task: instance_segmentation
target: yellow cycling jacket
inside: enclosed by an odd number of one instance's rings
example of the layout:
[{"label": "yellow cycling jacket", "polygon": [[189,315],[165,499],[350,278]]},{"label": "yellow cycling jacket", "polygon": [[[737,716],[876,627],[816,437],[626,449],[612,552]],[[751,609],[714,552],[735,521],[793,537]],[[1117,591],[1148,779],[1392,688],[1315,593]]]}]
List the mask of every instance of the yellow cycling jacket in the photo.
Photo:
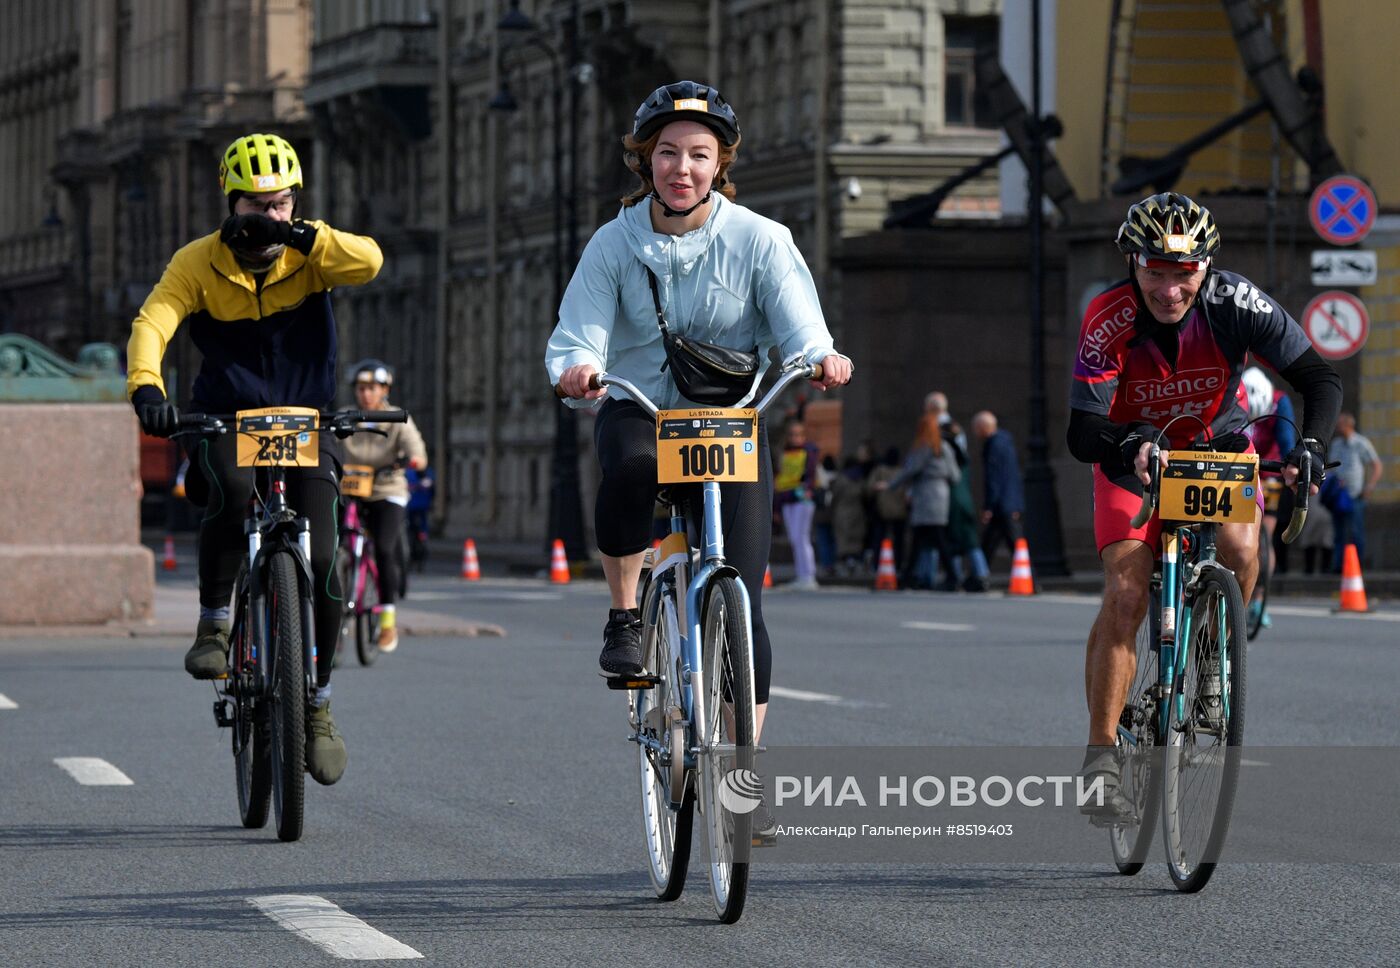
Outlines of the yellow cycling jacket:
[{"label": "yellow cycling jacket", "polygon": [[128,347],[128,397],[145,384],[166,391],[159,369],[168,344],[181,324],[188,320],[192,339],[204,359],[193,387],[191,405],[196,410],[221,413],[244,408],[279,405],[329,408],[335,397],[337,336],[329,295],[332,286],[366,283],[376,276],[384,260],[376,242],[370,238],[336,230],[318,221],[307,221],[316,233],[308,255],[286,247],[258,287],[256,276],[241,266],[216,232],[187,244],[175,254],[134,320]]}]

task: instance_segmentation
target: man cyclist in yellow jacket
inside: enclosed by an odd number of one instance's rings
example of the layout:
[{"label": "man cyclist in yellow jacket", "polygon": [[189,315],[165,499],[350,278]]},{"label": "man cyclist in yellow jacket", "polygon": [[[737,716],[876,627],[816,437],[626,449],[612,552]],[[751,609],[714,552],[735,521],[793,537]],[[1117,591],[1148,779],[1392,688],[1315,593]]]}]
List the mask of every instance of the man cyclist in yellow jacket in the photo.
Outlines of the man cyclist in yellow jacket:
[{"label": "man cyclist in yellow jacket", "polygon": [[[189,403],[195,412],[222,413],[267,406],[302,406],[328,410],[335,398],[337,337],[329,290],[372,281],[383,263],[380,249],[372,239],[333,229],[322,222],[296,218],[303,173],[293,146],[275,134],[254,133],[232,141],[222,157],[218,178],[230,212],[219,230],[187,244],[175,254],[133,322],[128,348],[128,393],[145,433],[166,438],[177,430],[179,413],[165,388],[160,366],[169,342],[183,322],[203,359]],[[193,480],[186,483],[192,499],[205,497],[199,549],[200,614],[195,642],[185,657],[185,669],[196,679],[213,679],[227,671],[230,598],[241,557],[246,551],[241,521],[254,481],[253,469],[236,467],[234,434],[201,439],[189,445]],[[320,467],[288,471],[289,500],[311,523],[311,563],[317,589],[314,605],[318,692],[308,707],[306,761],[311,776],[323,785],[337,782],[346,767],[346,746],[330,715],[330,672],[341,621],[341,594],[333,567],[340,454],[337,440],[322,434]]]}]

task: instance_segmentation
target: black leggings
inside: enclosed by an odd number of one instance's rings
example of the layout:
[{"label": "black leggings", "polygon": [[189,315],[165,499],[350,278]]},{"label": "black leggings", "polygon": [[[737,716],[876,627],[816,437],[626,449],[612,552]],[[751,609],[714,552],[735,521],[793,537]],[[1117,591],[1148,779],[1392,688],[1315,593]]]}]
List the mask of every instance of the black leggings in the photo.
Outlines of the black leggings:
[{"label": "black leggings", "polygon": [[[200,440],[192,446],[191,458],[208,482],[208,501],[200,528],[198,558],[200,604],[207,609],[229,606],[237,571],[248,550],[243,527],[246,508],[254,486],[254,469],[236,466],[234,433]],[[317,655],[317,683],[321,686],[328,684],[342,617],[342,592],[332,563],[337,542],[339,487],[333,438],[321,434],[321,464],[315,468],[290,469],[286,474],[288,503],[310,522],[311,562],[316,591],[313,608]]]},{"label": "black leggings", "polygon": [[[639,553],[651,546],[653,510],[657,496],[656,421],[631,400],[610,400],[603,405],[595,424],[595,445],[602,472],[595,510],[595,526],[599,550],[608,556],[621,557]],[[758,426],[760,481],[751,484],[721,484],[721,522],[726,560],[740,572],[751,601],[756,703],[768,702],[772,663],[771,646],[761,609],[762,587],[771,545],[773,489],[771,463],[764,420]],[[701,487],[687,484],[682,491],[686,502],[700,501]]]},{"label": "black leggings", "polygon": [[377,500],[364,502],[368,528],[374,543],[376,563],[379,576],[380,603],[384,605],[394,605],[400,583],[400,559],[398,550],[406,519],[406,508],[388,500]]}]

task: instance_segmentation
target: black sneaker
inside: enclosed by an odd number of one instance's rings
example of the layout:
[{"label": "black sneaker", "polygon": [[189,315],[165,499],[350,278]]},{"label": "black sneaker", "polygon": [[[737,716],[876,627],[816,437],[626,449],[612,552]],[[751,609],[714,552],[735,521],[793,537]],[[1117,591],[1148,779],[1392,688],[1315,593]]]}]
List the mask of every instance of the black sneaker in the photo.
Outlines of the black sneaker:
[{"label": "black sneaker", "polygon": [[604,646],[598,662],[602,670],[610,676],[624,676],[639,675],[643,672],[641,643],[642,627],[638,610],[611,609],[604,631]]},{"label": "black sneaker", "polygon": [[1098,821],[1113,821],[1130,820],[1134,814],[1133,807],[1121,790],[1121,765],[1117,749],[1113,747],[1099,747],[1091,746],[1086,748],[1085,762],[1078,775],[1087,790],[1097,779],[1102,779],[1102,798],[1094,798],[1080,806],[1080,812]]},{"label": "black sneaker", "polygon": [[765,802],[760,802],[751,815],[751,846],[756,847],[763,847],[774,846],[777,840],[778,826],[776,821],[769,811]]}]

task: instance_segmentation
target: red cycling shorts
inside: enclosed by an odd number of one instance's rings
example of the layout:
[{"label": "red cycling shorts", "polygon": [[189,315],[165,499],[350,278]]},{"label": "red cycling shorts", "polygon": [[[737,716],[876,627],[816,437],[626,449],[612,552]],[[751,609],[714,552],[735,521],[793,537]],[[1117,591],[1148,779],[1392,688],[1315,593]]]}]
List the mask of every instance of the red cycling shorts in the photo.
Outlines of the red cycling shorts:
[{"label": "red cycling shorts", "polygon": [[[1094,494],[1094,527],[1097,550],[1101,557],[1105,547],[1119,541],[1133,539],[1145,542],[1155,552],[1160,546],[1161,525],[1157,515],[1153,514],[1142,528],[1132,528],[1131,521],[1141,507],[1142,497],[1142,484],[1132,472],[1110,479],[1096,463],[1093,468]],[[1264,505],[1263,488],[1256,493],[1256,500],[1262,512]]]}]

